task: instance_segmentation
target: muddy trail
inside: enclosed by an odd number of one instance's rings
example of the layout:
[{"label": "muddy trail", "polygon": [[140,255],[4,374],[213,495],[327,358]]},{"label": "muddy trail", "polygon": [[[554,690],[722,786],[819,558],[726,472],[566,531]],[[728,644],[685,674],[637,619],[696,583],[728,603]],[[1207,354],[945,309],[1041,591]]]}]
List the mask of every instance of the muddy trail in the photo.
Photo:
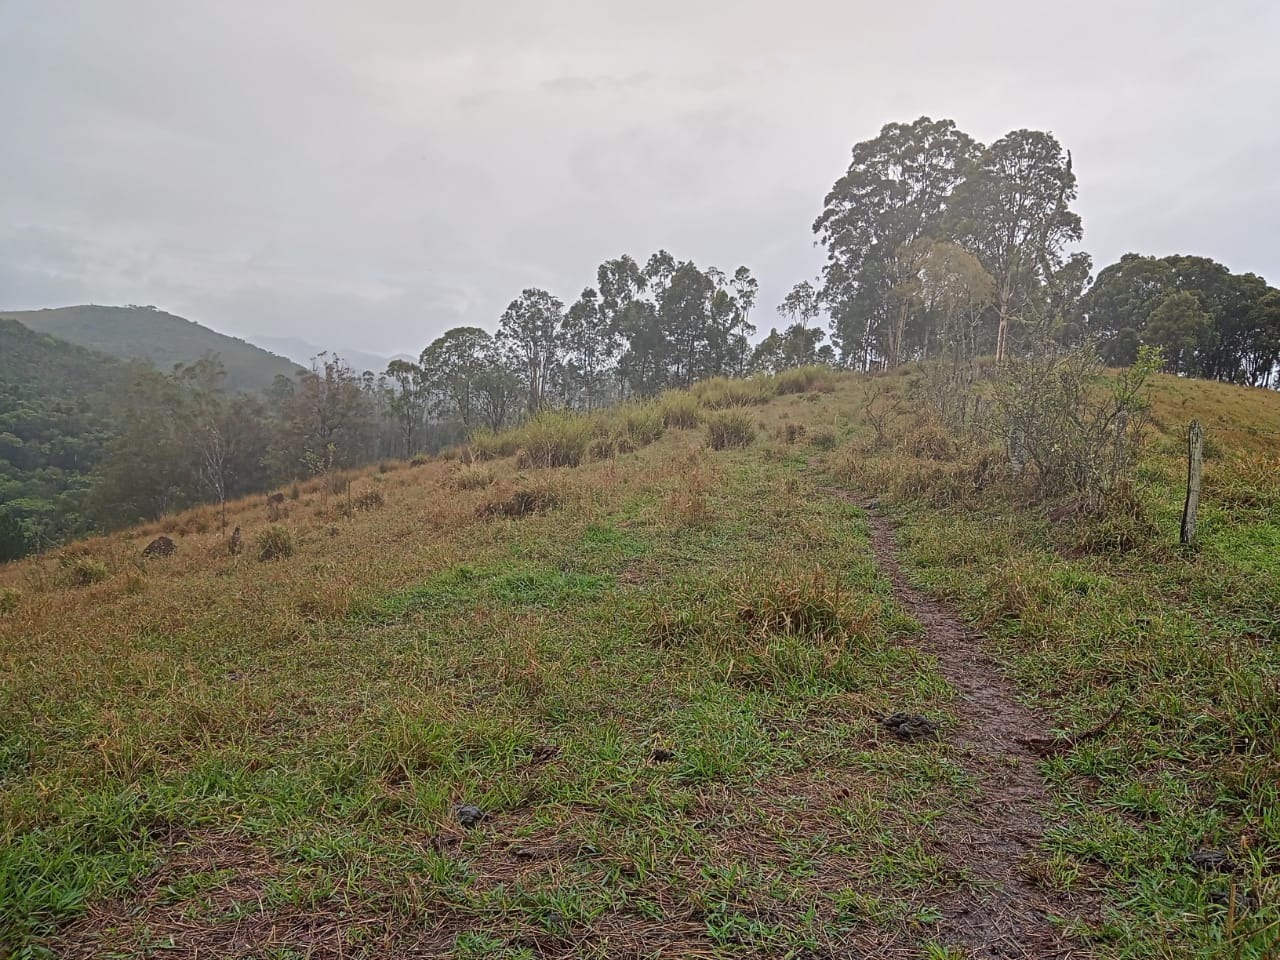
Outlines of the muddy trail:
[{"label": "muddy trail", "polygon": [[[1082,919],[1096,912],[1096,903],[1045,889],[1030,876],[1027,859],[1037,850],[1044,835],[1048,793],[1036,765],[1040,758],[1075,742],[1070,739],[1054,740],[1045,721],[1017,700],[1015,687],[983,650],[981,639],[948,609],[911,586],[901,567],[893,527],[872,505],[866,505],[874,556],[892,587],[895,598],[925,629],[918,646],[937,658],[940,671],[957,693],[953,708],[957,724],[942,734],[958,751],[960,761],[976,781],[978,799],[939,824],[938,844],[948,861],[967,870],[975,881],[970,887],[949,891],[938,905],[945,916],[938,928],[939,941],[965,947],[969,958],[989,960],[1019,958],[1083,958],[1092,956],[1086,946],[1063,933],[1061,919]],[[842,499],[857,501],[840,491]]]}]

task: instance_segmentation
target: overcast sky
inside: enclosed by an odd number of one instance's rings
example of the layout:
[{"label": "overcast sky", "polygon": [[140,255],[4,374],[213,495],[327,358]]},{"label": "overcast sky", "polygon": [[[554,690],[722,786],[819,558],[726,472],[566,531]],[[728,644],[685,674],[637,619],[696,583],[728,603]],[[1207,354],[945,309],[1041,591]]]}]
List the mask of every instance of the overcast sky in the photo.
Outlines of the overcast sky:
[{"label": "overcast sky", "polygon": [[760,326],[767,330],[781,295],[822,265],[810,227],[853,145],[891,121],[947,116],[984,142],[1020,126],[1051,130],[1074,155],[1087,248],[1100,267],[1127,251],[1200,253],[1280,281],[1280,4],[1269,2],[916,2],[689,0],[683,2],[394,0],[0,0],[0,307],[15,309],[89,302],[153,304],[235,335],[299,336],[324,346],[415,352],[442,330],[464,323],[490,327],[524,286],[545,286],[569,303],[590,282],[599,261],[626,252],[640,259],[660,247],[705,266],[749,265],[761,282]]}]

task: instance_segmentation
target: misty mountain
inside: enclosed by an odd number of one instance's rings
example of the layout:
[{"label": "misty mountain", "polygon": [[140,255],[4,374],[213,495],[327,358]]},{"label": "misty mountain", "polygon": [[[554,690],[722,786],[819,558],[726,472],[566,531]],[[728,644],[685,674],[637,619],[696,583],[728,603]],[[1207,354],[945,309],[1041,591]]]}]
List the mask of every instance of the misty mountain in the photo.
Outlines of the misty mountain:
[{"label": "misty mountain", "polygon": [[240,339],[219,333],[200,324],[149,306],[116,307],[91,305],[39,310],[0,312],[0,317],[16,320],[28,328],[116,358],[147,360],[166,373],[177,364],[194,362],[206,353],[218,353],[226,369],[226,388],[230,391],[255,391],[268,387],[277,375],[293,376],[299,368],[298,363]]},{"label": "misty mountain", "polygon": [[368,371],[383,373],[391,360],[400,359],[416,362],[417,358],[404,353],[391,356],[384,356],[341,346],[324,346],[296,337],[255,336],[250,338],[250,342],[262,348],[289,358],[305,367],[310,367],[312,358],[323,352],[339,355],[351,368],[359,372]]}]

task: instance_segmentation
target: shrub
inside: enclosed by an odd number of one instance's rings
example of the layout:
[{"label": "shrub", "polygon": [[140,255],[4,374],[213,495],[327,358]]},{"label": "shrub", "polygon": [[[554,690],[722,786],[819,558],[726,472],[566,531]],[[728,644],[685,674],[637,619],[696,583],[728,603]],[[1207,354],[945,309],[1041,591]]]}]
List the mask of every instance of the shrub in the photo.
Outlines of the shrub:
[{"label": "shrub", "polygon": [[775,390],[778,395],[797,394],[812,392],[832,392],[835,387],[835,376],[829,368],[818,366],[806,366],[783,371],[774,377]]},{"label": "shrub", "polygon": [[92,557],[82,555],[73,557],[64,557],[59,560],[67,581],[72,586],[83,587],[104,581],[108,576],[108,570],[106,564],[102,561]]},{"label": "shrub", "polygon": [[742,411],[723,411],[707,418],[708,441],[712,449],[719,450],[746,447],[752,443],[755,436],[755,428],[751,416]]},{"label": "shrub", "polygon": [[255,542],[258,561],[270,561],[291,556],[293,552],[293,543],[291,535],[287,529],[278,525],[271,525],[264,529],[258,536]]},{"label": "shrub", "polygon": [[17,607],[22,595],[18,589],[14,588],[0,588],[0,614],[7,614],[13,612]]},{"label": "shrub", "polygon": [[409,462],[409,466],[412,468],[416,468],[424,466],[430,462],[428,457],[422,454],[417,454]]},{"label": "shrub", "polygon": [[665,428],[684,429],[696,428],[701,420],[697,398],[686,391],[671,390],[664,393],[658,401],[658,411]]},{"label": "shrub", "polygon": [[1136,363],[1119,377],[1105,384],[1103,366],[1091,344],[1069,350],[1046,347],[1025,356],[1010,359],[994,379],[995,432],[1005,444],[1015,472],[1023,472],[1040,495],[1078,494],[1088,500],[1092,508],[1099,508],[1107,493],[1129,478],[1136,460],[1150,412],[1148,380],[1161,366],[1160,352],[1143,347]]},{"label": "shrub", "polygon": [[496,479],[493,469],[489,466],[476,464],[463,467],[450,481],[454,489],[461,491],[480,489],[491,485]]}]

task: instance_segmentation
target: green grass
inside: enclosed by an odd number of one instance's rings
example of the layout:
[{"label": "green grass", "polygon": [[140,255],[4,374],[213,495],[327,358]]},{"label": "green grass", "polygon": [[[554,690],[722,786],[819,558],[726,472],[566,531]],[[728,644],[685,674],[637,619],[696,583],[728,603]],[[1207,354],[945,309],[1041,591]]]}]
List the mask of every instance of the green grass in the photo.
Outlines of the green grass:
[{"label": "green grass", "polygon": [[[1098,950],[1106,957],[1271,957],[1280,951],[1280,614],[1280,481],[1273,454],[1252,444],[1248,422],[1272,423],[1280,398],[1262,392],[1162,378],[1156,389],[1156,418],[1168,432],[1155,437],[1137,472],[1133,496],[1141,521],[1117,541],[1113,519],[1049,522],[1042,507],[1006,491],[974,492],[970,464],[938,465],[891,448],[849,461],[850,475],[890,502],[918,582],[955,605],[987,633],[1006,668],[1061,731],[1083,731],[1116,714],[1104,733],[1043,765],[1059,805],[1043,863],[1051,887],[1097,886],[1106,896],[1106,921],[1098,933]],[[1198,548],[1189,553],[1176,546],[1184,483],[1181,431],[1195,414],[1216,425],[1219,444],[1209,457]],[[1228,852],[1238,867],[1231,873],[1201,872],[1188,859],[1202,847]],[[1240,405],[1222,404],[1220,396],[1234,390]]]},{"label": "green grass", "polygon": [[[840,890],[874,896],[888,870],[925,898],[958,881],[933,869],[913,809],[948,805],[960,795],[945,745],[878,752],[877,714],[904,704],[944,715],[950,692],[929,663],[902,646],[918,627],[901,615],[869,560],[865,526],[855,512],[797,481],[792,467],[755,458],[709,459],[693,432],[657,445],[621,483],[610,464],[587,467],[564,509],[512,519],[470,520],[423,551],[416,538],[394,539],[410,510],[390,487],[385,509],[363,515],[329,545],[337,552],[380,544],[374,567],[358,577],[350,607],[300,620],[282,615],[292,590],[318,589],[303,568],[317,543],[299,534],[294,554],[268,565],[231,559],[185,573],[187,593],[115,601],[150,613],[155,636],[138,646],[122,610],[99,612],[107,638],[76,665],[27,664],[20,678],[28,693],[5,699],[7,775],[0,796],[6,840],[0,860],[0,927],[17,950],[51,957],[77,943],[133,955],[158,950],[167,936],[216,942],[234,925],[259,929],[258,953],[304,949],[306,918],[348,916],[341,949],[353,955],[411,943],[428,919],[454,955],[516,956],[572,938],[599,955],[675,941],[690,951],[784,953],[833,947],[872,921],[836,903]],[[844,814],[848,796],[893,796],[905,779],[919,789],[897,807],[903,826],[877,824],[874,839],[851,836]],[[663,642],[653,624],[689,612],[694,625],[679,643]],[[236,613],[201,599],[228,593],[261,594]],[[454,810],[470,802],[487,814],[473,831],[458,826]],[[115,897],[132,906],[122,919],[103,914]],[[915,919],[885,917],[886,936]],[[841,886],[828,884],[829,864],[840,864]]]},{"label": "green grass", "polygon": [[[1121,709],[1105,732],[1041,764],[1054,796],[1053,828],[1026,868],[1044,888],[1104,898],[1088,947],[1100,957],[1269,957],[1279,939],[1280,794],[1276,489],[1265,446],[1248,446],[1248,419],[1222,420],[1223,441],[1210,459],[1200,549],[1189,555],[1168,546],[1180,503],[1175,426],[1148,451],[1134,485],[1146,524],[1126,550],[1080,551],[1077,537],[1009,488],[975,491],[970,449],[947,461],[917,458],[891,441],[874,451],[861,411],[865,380],[809,374],[700,390],[705,408],[745,414],[756,440],[747,448],[709,451],[700,413],[683,394],[599,420],[612,450],[572,467],[519,466],[510,437],[482,438],[482,468],[433,463],[376,478],[383,508],[344,517],[315,490],[300,491],[283,521],[293,552],[270,563],[228,554],[218,535],[173,522],[183,547],[163,566],[132,563],[151,528],[83,545],[105,576],[71,588],[54,558],[2,570],[0,625],[0,956],[161,956],[199,944],[203,954],[384,956],[415,952],[468,957],[587,955],[805,956],[907,948],[920,957],[960,956],[939,926],[949,899],[973,891],[967,868],[938,830],[983,798],[968,759],[946,742],[898,743],[876,717],[903,708],[950,726],[952,693],[872,559],[866,517],[826,489],[829,483],[868,483],[898,519],[914,577],[986,629],[994,652],[1059,730],[1085,730]],[[1200,873],[1186,858],[1202,846],[1231,852],[1234,874]],[[258,502],[232,508],[251,539],[268,527]],[[472,829],[458,823],[463,803],[486,814]],[[552,440],[582,435],[576,425],[544,426]],[[520,491],[537,492],[539,509],[517,509]],[[877,382],[904,389],[911,373]]]}]

